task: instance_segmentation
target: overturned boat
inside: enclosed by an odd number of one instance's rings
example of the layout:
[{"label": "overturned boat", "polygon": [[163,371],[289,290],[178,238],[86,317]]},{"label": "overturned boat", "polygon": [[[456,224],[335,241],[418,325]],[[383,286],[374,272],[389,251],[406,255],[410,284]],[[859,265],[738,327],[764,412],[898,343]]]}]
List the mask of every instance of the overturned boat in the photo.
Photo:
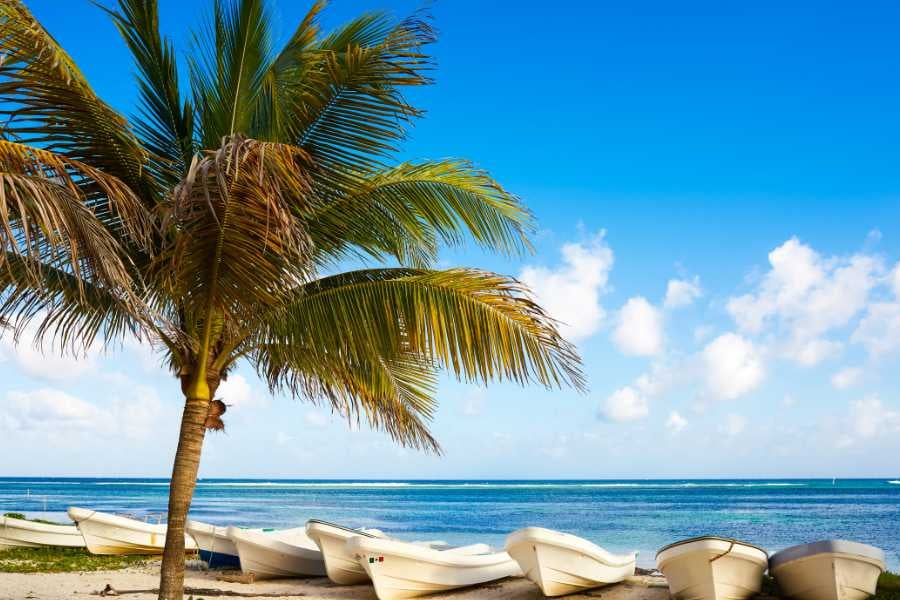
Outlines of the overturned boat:
[{"label": "overturned boat", "polygon": [[505,552],[490,552],[490,549],[480,544],[453,549],[439,550],[418,544],[363,536],[353,536],[346,541],[347,549],[364,568],[372,580],[378,600],[392,600],[417,597],[482,584],[512,576],[522,576],[522,571],[516,562]]},{"label": "overturned boat", "polygon": [[81,548],[85,547],[85,542],[81,533],[75,525],[60,525],[39,522],[7,516],[0,516],[0,548],[7,547],[62,547]]},{"label": "overturned boat", "polygon": [[768,564],[768,556],[766,551],[754,545],[728,538],[705,536],[680,541],[661,548],[656,556],[657,566],[667,579],[672,597],[678,600],[743,600],[759,593],[761,589],[764,572]]},{"label": "overturned boat", "polygon": [[537,585],[545,596],[559,596],[578,592],[622,581],[627,577],[634,575],[636,554],[615,555],[583,538],[552,530],[536,527],[530,527],[513,532],[507,538],[505,546],[507,552],[518,564],[526,577]]},{"label": "overturned boat", "polygon": [[200,559],[207,563],[210,569],[241,568],[237,549],[233,541],[227,536],[227,528],[192,520],[188,520],[185,527],[186,531],[194,540],[198,548]]},{"label": "overturned boat", "polygon": [[769,571],[784,597],[796,600],[864,600],[875,594],[878,578],[885,569],[884,553],[879,548],[858,542],[839,540],[827,540],[790,547],[776,553],[769,560]]},{"label": "overturned boat", "polygon": [[251,573],[260,578],[320,577],[326,574],[325,565],[321,551],[306,533],[304,527],[281,530],[255,530],[227,527],[227,537],[234,543],[238,554],[241,568],[244,573]]},{"label": "overturned boat", "polygon": [[[72,507],[68,508],[68,516],[76,522],[78,529],[81,533],[88,551],[94,554],[109,555],[149,555],[162,554],[164,548],[167,528],[165,524],[152,524],[126,517],[82,508]],[[190,551],[198,549],[192,537],[185,534],[185,550]]]}]

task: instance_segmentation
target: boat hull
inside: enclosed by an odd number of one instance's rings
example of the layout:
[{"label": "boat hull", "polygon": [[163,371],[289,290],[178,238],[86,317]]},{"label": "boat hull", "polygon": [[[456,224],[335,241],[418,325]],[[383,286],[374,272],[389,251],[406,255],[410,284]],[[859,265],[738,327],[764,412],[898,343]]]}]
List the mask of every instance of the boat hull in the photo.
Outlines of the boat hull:
[{"label": "boat hull", "polygon": [[347,540],[362,533],[319,521],[309,521],[306,527],[307,534],[314,541],[321,551],[324,561],[327,576],[333,582],[340,585],[351,585],[363,583],[367,583],[370,579],[364,568],[347,549]]},{"label": "boat hull", "polygon": [[575,593],[619,582],[634,574],[636,554],[616,556],[582,538],[542,528],[527,528],[513,533],[506,540],[506,550],[519,565],[527,578],[536,584],[545,596],[553,597]]},{"label": "boat hull", "polygon": [[409,543],[360,537],[354,537],[347,541],[348,549],[365,569],[372,581],[379,600],[394,600],[419,597],[482,584],[513,576],[522,576],[522,572],[517,563],[505,552],[477,555],[446,551],[440,551]]},{"label": "boat hull", "polygon": [[761,592],[763,576],[768,564],[768,557],[765,551],[754,546],[736,541],[719,538],[699,538],[667,547],[657,554],[657,565],[668,581],[671,596],[677,600],[745,600]]},{"label": "boat hull", "polygon": [[227,528],[189,520],[186,525],[186,529],[198,546],[200,559],[207,563],[210,569],[241,568],[237,550],[233,542],[227,535]]},{"label": "boat hull", "polygon": [[[878,579],[885,568],[884,559],[879,557],[880,551],[872,547],[867,547],[874,551],[865,554],[854,552],[852,546],[865,546],[860,544],[851,543],[851,548],[840,548],[846,551],[822,551],[784,561],[776,561],[779,557],[775,555],[770,565],[770,574],[774,577],[783,597],[793,600],[865,600],[875,594]],[[805,547],[814,547],[814,543]]]},{"label": "boat hull", "polygon": [[81,533],[75,525],[52,525],[8,517],[0,517],[0,547],[58,547],[85,548],[85,542]]},{"label": "boat hull", "polygon": [[242,571],[254,574],[258,579],[309,577],[320,577],[326,575],[325,564],[321,552],[301,528],[274,532],[266,532],[240,529],[233,527],[228,527],[228,536],[236,546]]},{"label": "boat hull", "polygon": [[[121,516],[73,507],[68,510],[69,515],[77,524],[89,553],[103,555],[155,555],[162,554],[165,544],[167,525],[159,524],[151,524]],[[185,551],[197,551],[196,544],[191,536],[185,535]]]}]

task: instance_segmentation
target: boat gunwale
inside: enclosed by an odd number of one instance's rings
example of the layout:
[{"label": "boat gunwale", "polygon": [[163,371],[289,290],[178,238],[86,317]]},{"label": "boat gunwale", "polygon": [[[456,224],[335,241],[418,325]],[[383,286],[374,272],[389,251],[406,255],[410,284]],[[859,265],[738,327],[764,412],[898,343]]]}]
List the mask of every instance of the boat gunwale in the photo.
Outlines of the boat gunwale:
[{"label": "boat gunwale", "polygon": [[348,527],[334,523],[318,519],[309,519],[305,526],[307,534],[309,535],[309,531],[310,525],[316,526],[321,525],[339,530],[357,536],[367,537],[377,539],[383,539],[376,535],[365,531]]},{"label": "boat gunwale", "polygon": [[56,524],[42,523],[25,519],[21,519],[14,517],[2,516],[0,519],[0,531],[6,528],[34,532],[49,533],[59,535],[81,535],[76,523],[68,524]]},{"label": "boat gunwale", "polygon": [[755,544],[733,538],[711,535],[703,535],[684,539],[668,544],[657,550],[655,557],[658,561],[660,555],[665,552],[680,546],[702,541],[720,541],[748,547],[761,551],[765,555],[767,562],[769,559],[769,554],[767,550]]},{"label": "boat gunwale", "polygon": [[[316,560],[316,554],[321,561],[322,553],[317,546],[313,548],[293,543],[260,530],[246,529],[230,526],[227,535],[239,550],[239,543],[247,544],[271,552],[288,553],[309,560]],[[305,534],[305,528],[298,527],[280,531],[302,530]],[[301,555],[298,550],[310,556]],[[236,537],[233,532],[239,532]]]}]

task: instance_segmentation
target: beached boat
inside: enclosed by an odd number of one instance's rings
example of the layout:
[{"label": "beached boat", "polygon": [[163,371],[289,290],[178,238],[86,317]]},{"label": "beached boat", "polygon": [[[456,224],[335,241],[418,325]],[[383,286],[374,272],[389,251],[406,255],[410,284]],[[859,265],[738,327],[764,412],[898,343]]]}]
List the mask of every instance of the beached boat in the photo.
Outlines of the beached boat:
[{"label": "beached boat", "polygon": [[240,568],[238,553],[234,543],[227,535],[227,527],[220,527],[198,521],[188,520],[185,527],[188,534],[192,536],[199,550],[200,559],[206,562],[211,569],[226,568]]},{"label": "beached boat", "polygon": [[[412,543],[361,536],[354,536],[347,540],[347,548],[365,569],[372,581],[379,600],[391,600],[417,597],[485,583],[513,576],[522,576],[522,571],[514,560],[505,552],[471,554],[473,546],[443,551]],[[476,545],[479,551],[484,551],[483,545]]]},{"label": "beached boat", "polygon": [[380,530],[353,529],[320,520],[312,519],[306,523],[306,533],[314,542],[322,553],[327,576],[336,584],[349,585],[368,582],[369,578],[364,568],[347,549],[346,543],[351,537],[358,536],[381,538],[385,536]]},{"label": "beached boat", "polygon": [[[153,524],[122,516],[71,506],[68,510],[69,517],[75,522],[90,553],[105,555],[150,555],[161,554],[164,548],[167,528],[165,524]],[[185,534],[185,551],[192,551],[198,549],[192,537]]]},{"label": "beached boat", "polygon": [[634,575],[636,554],[615,555],[583,538],[552,530],[536,527],[530,527],[513,532],[506,539],[505,550],[519,565],[525,576],[537,585],[545,596],[559,596],[578,592],[622,581],[627,577]]},{"label": "beached boat", "polygon": [[82,535],[75,525],[58,525],[38,522],[7,516],[0,516],[0,548],[13,546],[18,547],[85,547],[85,542]]},{"label": "beached boat", "polygon": [[790,547],[775,554],[770,558],[769,569],[784,597],[799,600],[863,600],[875,594],[878,577],[885,569],[884,552],[878,548],[857,542],[838,540],[827,540],[818,542]]},{"label": "beached boat", "polygon": [[227,535],[233,542],[237,550],[242,572],[251,573],[260,578],[318,577],[326,574],[322,553],[313,541],[306,533],[304,527],[281,530],[251,530],[228,526]]},{"label": "beached boat", "polygon": [[763,575],[768,563],[768,556],[766,551],[753,545],[733,539],[708,536],[688,539],[661,548],[656,556],[657,566],[667,579],[672,597],[678,600],[743,600],[759,593],[761,589]]}]

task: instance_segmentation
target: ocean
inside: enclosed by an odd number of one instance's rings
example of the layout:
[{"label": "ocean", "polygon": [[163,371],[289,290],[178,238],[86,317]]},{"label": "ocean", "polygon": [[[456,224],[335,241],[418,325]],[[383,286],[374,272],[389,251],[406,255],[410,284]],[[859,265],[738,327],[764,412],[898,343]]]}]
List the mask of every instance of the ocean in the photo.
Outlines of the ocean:
[{"label": "ocean", "polygon": [[[309,518],[318,518],[356,527],[375,527],[407,540],[441,539],[453,544],[482,542],[501,547],[506,534],[524,526],[541,526],[581,535],[614,552],[639,550],[639,565],[652,566],[657,548],[679,539],[710,533],[750,541],[772,552],[794,544],[830,538],[857,540],[883,548],[890,569],[900,571],[900,479],[804,480],[438,481],[237,480],[229,479],[199,480],[190,517],[219,525],[233,524],[254,527],[290,527],[302,525]],[[64,520],[67,506],[138,515],[155,522],[167,508],[167,482],[158,479],[33,478],[0,478],[0,512],[23,512],[31,516]]]}]

